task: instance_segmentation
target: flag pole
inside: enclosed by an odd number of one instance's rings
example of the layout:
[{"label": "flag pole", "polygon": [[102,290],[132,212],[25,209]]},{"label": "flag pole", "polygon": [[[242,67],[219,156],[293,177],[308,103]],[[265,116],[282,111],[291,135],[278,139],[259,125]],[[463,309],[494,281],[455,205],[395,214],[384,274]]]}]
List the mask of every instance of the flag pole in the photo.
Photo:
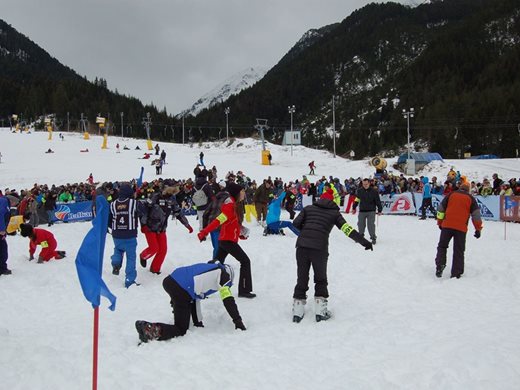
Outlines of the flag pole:
[{"label": "flag pole", "polygon": [[94,308],[94,327],[93,331],[94,335],[93,336],[93,367],[92,388],[93,390],[97,390],[98,372],[98,347],[99,325],[99,306]]}]

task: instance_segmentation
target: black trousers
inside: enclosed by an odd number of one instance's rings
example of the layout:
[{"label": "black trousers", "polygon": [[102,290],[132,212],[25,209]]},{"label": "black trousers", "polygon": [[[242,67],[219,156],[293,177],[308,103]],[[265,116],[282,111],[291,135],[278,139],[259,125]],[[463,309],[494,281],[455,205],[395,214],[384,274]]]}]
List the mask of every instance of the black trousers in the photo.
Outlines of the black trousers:
[{"label": "black trousers", "polygon": [[444,268],[447,261],[447,249],[452,238],[454,242],[453,251],[453,256],[451,272],[451,276],[461,276],[464,272],[464,256],[466,240],[466,233],[457,230],[446,228],[442,228],[437,249],[437,253],[435,261],[438,268]]},{"label": "black trousers", "polygon": [[327,250],[320,250],[298,247],[296,251],[297,271],[297,283],[294,290],[293,299],[306,299],[307,297],[306,293],[309,288],[309,273],[311,265],[312,265],[314,275],[315,291],[315,297],[321,297],[328,298],[329,296],[328,292],[327,269],[328,254]]},{"label": "black trousers", "polygon": [[216,259],[223,263],[228,254],[235,258],[240,264],[240,272],[238,286],[238,292],[239,294],[252,292],[253,289],[252,285],[251,264],[250,259],[240,246],[236,243],[231,241],[219,241],[219,245],[216,256]]},{"label": "black trousers", "polygon": [[190,316],[192,309],[192,299],[188,292],[181,287],[174,279],[168,276],[163,281],[163,287],[170,297],[170,301],[174,314],[174,324],[157,323],[161,328],[161,336],[158,340],[166,340],[185,335],[189,327],[190,321]]},{"label": "black trousers", "polygon": [[295,217],[294,205],[290,205],[292,206],[286,206],[286,211],[288,211],[290,215],[290,219],[293,220]]},{"label": "black trousers", "polygon": [[426,212],[428,208],[431,212],[432,212],[434,216],[436,215],[436,211],[434,207],[432,205],[432,198],[423,198],[421,205],[419,209],[420,211],[421,209],[421,216],[422,218],[426,218]]},{"label": "black trousers", "polygon": [[6,236],[0,236],[0,273],[2,273],[8,269],[7,265],[8,255],[8,249],[7,240]]}]

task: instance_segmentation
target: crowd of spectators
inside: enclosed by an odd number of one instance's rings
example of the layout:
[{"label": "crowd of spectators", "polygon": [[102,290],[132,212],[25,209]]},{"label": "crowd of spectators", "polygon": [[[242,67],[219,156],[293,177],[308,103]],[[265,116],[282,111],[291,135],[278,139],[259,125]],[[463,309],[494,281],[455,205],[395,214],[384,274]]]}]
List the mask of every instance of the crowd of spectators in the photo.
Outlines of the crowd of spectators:
[{"label": "crowd of spectators", "polygon": [[[13,215],[22,215],[35,226],[39,225],[38,210],[43,209],[47,214],[53,212],[57,205],[76,202],[93,201],[98,194],[102,194],[110,201],[117,198],[119,182],[95,183],[90,175],[86,182],[60,185],[34,184],[32,188],[19,191],[7,188],[2,192],[9,200]],[[345,197],[354,196],[363,178],[348,178],[341,182],[339,178],[321,176],[317,181],[310,181],[305,175],[300,179],[285,181],[279,177],[263,179],[260,185],[267,182],[273,196],[278,196],[285,191],[307,195],[317,198],[322,194],[325,184],[333,184],[343,206]],[[179,192],[176,196],[178,203],[188,210],[192,207],[191,198],[195,191],[195,179],[168,179],[158,178],[152,181],[139,184],[134,179],[131,183],[138,198],[147,198],[169,186],[179,186]],[[219,181],[215,165],[211,170],[199,165],[194,168],[194,177],[205,177],[213,192],[218,193],[226,182],[234,182],[244,187],[246,191],[245,204],[253,204],[255,193],[259,187],[258,183],[247,176],[241,171],[230,171]],[[384,172],[375,174],[369,183],[376,188],[381,195],[392,195],[407,192],[423,192],[423,176],[415,178],[389,174]],[[496,195],[520,195],[520,179],[502,180],[496,172],[491,179],[485,177],[480,181],[471,181],[470,194],[483,196]],[[435,176],[429,179],[432,194],[445,195],[456,190],[461,174],[453,169],[441,181]]]}]

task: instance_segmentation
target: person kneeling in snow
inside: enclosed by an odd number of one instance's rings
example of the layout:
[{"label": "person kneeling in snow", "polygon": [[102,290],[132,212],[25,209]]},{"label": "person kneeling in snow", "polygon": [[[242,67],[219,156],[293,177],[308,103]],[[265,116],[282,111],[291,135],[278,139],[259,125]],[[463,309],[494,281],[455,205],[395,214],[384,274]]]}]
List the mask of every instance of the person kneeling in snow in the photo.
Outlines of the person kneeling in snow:
[{"label": "person kneeling in snow", "polygon": [[45,229],[37,228],[33,228],[33,226],[29,224],[21,224],[20,227],[21,235],[24,237],[29,237],[30,241],[29,251],[30,255],[29,260],[33,260],[37,245],[41,245],[42,249],[38,257],[38,263],[51,260],[52,258],[61,259],[65,257],[66,251],[56,251],[57,243],[53,234]]},{"label": "person kneeling in snow", "polygon": [[176,268],[172,273],[163,280],[163,287],[169,296],[174,315],[174,324],[152,323],[145,321],[136,321],[135,326],[141,342],[147,342],[151,340],[168,340],[175,337],[184,336],[188,330],[191,314],[194,326],[203,328],[202,318],[200,312],[200,300],[201,300],[218,291],[223,301],[224,306],[235,324],[235,329],[246,330],[231,292],[230,288],[233,282],[234,272],[232,267],[212,260],[208,263],[200,263],[188,266]]},{"label": "person kneeling in snow", "polygon": [[263,235],[273,234],[278,235],[278,234],[285,235],[283,228],[287,227],[295,234],[298,236],[299,232],[290,221],[280,221],[281,205],[286,195],[286,192],[283,192],[277,197],[269,204],[266,219],[267,226],[264,230]]}]

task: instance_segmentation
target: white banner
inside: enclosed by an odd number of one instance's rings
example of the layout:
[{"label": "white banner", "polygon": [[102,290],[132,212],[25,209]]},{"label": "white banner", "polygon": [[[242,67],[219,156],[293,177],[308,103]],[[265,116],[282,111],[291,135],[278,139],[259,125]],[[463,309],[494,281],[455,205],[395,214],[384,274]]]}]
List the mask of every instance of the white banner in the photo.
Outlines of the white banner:
[{"label": "white banner", "polygon": [[[500,196],[491,195],[486,197],[480,196],[476,196],[477,203],[479,206],[482,218],[487,220],[500,221]],[[413,193],[414,199],[417,206],[417,213],[419,216],[420,212],[419,209],[422,203],[422,193]],[[437,210],[439,204],[445,196],[442,195],[432,195],[432,203],[433,207]],[[432,216],[429,210],[427,210],[427,216]]]},{"label": "white banner", "polygon": [[380,196],[383,207],[383,214],[412,214],[416,213],[416,209],[414,204],[413,199],[412,193],[406,192],[406,193],[390,195],[382,195]]}]

